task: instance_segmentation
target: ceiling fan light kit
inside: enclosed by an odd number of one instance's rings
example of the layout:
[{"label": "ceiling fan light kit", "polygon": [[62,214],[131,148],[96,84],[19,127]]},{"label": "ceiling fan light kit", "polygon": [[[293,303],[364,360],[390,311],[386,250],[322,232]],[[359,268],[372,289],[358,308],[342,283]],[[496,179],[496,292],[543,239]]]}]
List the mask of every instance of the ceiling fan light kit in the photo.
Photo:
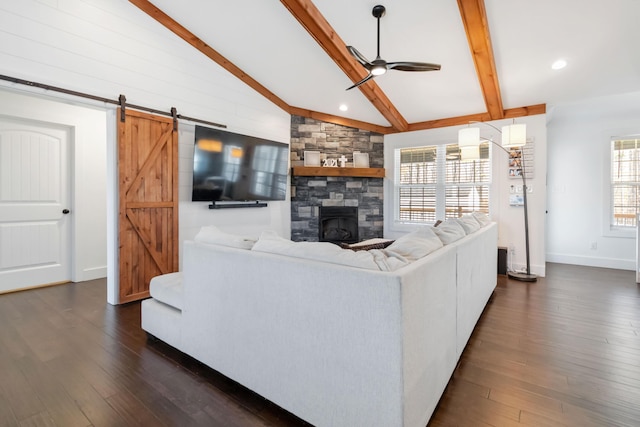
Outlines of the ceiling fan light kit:
[{"label": "ceiling fan light kit", "polygon": [[384,16],[386,12],[386,8],[381,5],[375,5],[372,11],[373,16],[377,19],[377,53],[375,61],[370,61],[353,46],[346,46],[349,52],[369,73],[365,78],[346,89],[349,90],[359,86],[365,83],[374,77],[385,74],[387,70],[412,71],[436,71],[441,69],[441,65],[437,64],[417,62],[408,61],[396,62],[388,62],[381,58],[380,53],[380,18]]}]

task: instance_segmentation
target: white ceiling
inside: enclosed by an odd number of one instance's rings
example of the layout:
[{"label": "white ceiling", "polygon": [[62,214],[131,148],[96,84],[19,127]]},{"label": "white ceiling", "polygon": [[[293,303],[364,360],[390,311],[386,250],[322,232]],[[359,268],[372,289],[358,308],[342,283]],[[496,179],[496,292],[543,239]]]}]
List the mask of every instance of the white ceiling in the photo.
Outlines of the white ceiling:
[{"label": "white ceiling", "polygon": [[[486,9],[503,107],[509,109],[539,104],[552,105],[605,95],[640,91],[640,0],[484,0]],[[344,91],[353,83],[280,2],[260,0],[211,1],[207,0],[152,0],[152,3],[291,106],[386,126],[390,124],[358,89]],[[383,4],[388,11],[381,21],[381,56],[388,61],[413,61],[439,63],[442,71],[414,73],[393,70],[374,80],[409,123],[487,112],[457,2],[449,0],[314,0],[314,4],[344,42],[355,47],[369,59],[374,59],[376,47],[376,21],[370,12],[375,4]],[[558,58],[567,59],[566,69],[555,71],[549,67]],[[342,102],[349,106],[347,113],[337,110]],[[193,48],[185,42],[185,49]]]}]

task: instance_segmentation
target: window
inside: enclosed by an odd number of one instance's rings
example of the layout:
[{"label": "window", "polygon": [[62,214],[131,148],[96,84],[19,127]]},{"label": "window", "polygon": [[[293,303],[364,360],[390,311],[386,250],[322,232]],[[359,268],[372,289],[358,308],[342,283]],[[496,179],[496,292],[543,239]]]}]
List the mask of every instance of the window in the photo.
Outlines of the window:
[{"label": "window", "polygon": [[612,214],[610,219],[612,228],[620,228],[635,227],[636,221],[636,217],[639,212],[640,190],[640,139],[636,138],[623,138],[612,140],[611,147],[611,210]]},{"label": "window", "polygon": [[490,143],[486,142],[480,145],[480,159],[461,163],[459,148],[456,144],[410,148],[396,150],[396,198],[397,202],[396,221],[408,223],[430,223],[442,218],[458,217],[474,211],[488,212],[489,204],[489,187],[491,179]]}]

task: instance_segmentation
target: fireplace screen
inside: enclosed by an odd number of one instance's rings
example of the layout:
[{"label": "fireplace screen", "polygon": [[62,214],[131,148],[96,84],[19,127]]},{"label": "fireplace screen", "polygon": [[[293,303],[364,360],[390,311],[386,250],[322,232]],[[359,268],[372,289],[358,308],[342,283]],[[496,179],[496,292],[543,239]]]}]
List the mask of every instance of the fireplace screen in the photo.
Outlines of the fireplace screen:
[{"label": "fireplace screen", "polygon": [[358,242],[358,207],[320,207],[319,224],[319,241],[338,243],[354,243]]}]

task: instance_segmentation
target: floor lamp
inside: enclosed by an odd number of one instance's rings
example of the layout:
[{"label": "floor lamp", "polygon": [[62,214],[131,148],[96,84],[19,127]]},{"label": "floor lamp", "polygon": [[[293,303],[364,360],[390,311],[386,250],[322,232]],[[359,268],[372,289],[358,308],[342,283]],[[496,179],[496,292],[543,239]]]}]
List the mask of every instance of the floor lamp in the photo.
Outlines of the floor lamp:
[{"label": "floor lamp", "polygon": [[[526,272],[508,272],[508,277],[516,280],[528,282],[536,282],[537,276],[531,273],[530,265],[529,242],[527,193],[526,171],[525,167],[524,154],[522,154],[521,163],[521,175],[523,186],[523,198],[525,237]],[[523,147],[526,143],[526,124],[513,124],[505,126],[501,130],[491,124],[484,122],[470,122],[489,126],[499,132],[502,136],[502,145],[498,144],[491,139],[485,139],[492,143],[508,154],[510,154],[507,148],[516,147]],[[480,128],[476,127],[467,127],[459,131],[458,138],[458,145],[460,149],[461,161],[470,161],[479,159],[480,132]]]}]

